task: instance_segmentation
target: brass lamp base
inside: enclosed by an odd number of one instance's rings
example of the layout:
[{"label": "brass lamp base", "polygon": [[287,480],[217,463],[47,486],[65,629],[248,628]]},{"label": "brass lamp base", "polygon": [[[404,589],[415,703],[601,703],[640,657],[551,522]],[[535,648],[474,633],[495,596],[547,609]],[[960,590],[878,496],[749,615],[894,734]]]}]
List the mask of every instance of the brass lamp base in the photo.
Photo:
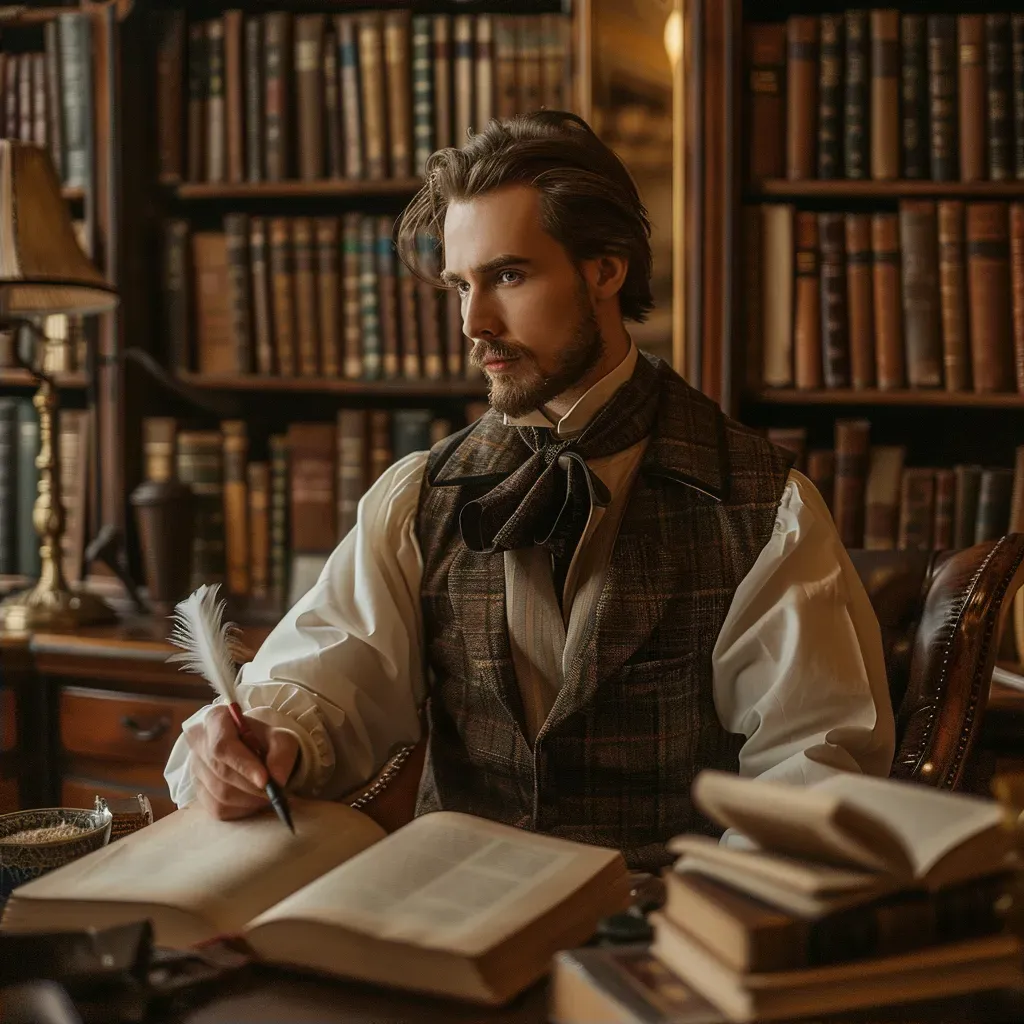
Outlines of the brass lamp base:
[{"label": "brass lamp base", "polygon": [[0,603],[0,619],[5,629],[12,631],[31,631],[43,629],[70,630],[81,627],[115,622],[118,618],[116,612],[100,597],[89,592],[52,589],[41,582],[31,589],[11,595]]}]

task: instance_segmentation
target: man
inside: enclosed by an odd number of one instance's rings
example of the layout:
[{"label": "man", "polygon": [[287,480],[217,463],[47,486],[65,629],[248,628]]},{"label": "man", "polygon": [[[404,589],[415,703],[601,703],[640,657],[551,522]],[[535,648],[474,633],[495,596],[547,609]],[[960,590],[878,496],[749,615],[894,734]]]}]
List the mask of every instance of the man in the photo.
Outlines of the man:
[{"label": "man", "polygon": [[[710,827],[689,804],[690,782],[704,766],[806,784],[840,769],[886,775],[895,743],[878,623],[821,498],[784,452],[724,417],[716,405],[633,345],[623,320],[642,321],[651,307],[649,223],[633,182],[618,160],[575,115],[546,112],[485,128],[460,150],[440,150],[427,165],[427,184],[395,227],[400,255],[419,272],[416,243],[427,232],[443,240],[443,282],[459,291],[465,333],[490,385],[490,411],[464,431],[391,467],[362,499],[357,525],[333,554],[317,584],[284,618],[243,673],[242,693],[270,745],[269,772],[298,793],[336,799],[370,780],[397,746],[418,740],[421,708],[429,697],[428,757],[417,810],[454,809],[622,849],[633,868],[652,870],[669,861],[663,843],[677,832]],[[238,740],[223,708],[212,707],[188,720],[165,772],[177,803],[195,800],[223,819],[246,815],[263,806],[264,769]]]}]

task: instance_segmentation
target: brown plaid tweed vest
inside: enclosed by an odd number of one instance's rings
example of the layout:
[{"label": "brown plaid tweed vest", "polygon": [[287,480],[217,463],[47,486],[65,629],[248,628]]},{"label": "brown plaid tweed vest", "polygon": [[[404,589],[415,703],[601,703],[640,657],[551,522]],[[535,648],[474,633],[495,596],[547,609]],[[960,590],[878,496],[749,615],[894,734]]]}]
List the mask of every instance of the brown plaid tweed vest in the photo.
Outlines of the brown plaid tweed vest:
[{"label": "brown plaid tweed vest", "polygon": [[659,376],[657,420],[623,517],[592,628],[532,749],[522,729],[523,714],[507,630],[503,554],[471,552],[460,536],[459,510],[521,465],[530,449],[493,409],[474,424],[431,449],[415,526],[424,562],[421,596],[430,691],[428,756],[416,813],[439,809],[460,810],[547,833],[621,849],[633,868],[653,870],[671,861],[663,844],[680,831],[713,829],[691,806],[688,789],[696,772],[705,766],[735,771],[742,738],[723,730],[713,704],[711,655],[735,591],[770,537],[791,463],[789,455],[724,416],[716,404],[691,388],[662,361],[646,356]]}]

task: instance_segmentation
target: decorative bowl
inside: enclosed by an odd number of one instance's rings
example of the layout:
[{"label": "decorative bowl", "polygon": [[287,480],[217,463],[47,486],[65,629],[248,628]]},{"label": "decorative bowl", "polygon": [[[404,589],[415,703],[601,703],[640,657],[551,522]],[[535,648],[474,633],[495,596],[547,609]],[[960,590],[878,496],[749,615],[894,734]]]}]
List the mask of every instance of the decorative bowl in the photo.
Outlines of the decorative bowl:
[{"label": "decorative bowl", "polygon": [[[0,815],[0,911],[13,889],[45,873],[106,845],[110,837],[112,818],[110,811],[105,809],[101,811],[69,808],[46,808],[20,811]],[[5,841],[5,837],[12,837],[19,833],[40,829],[51,829],[62,825],[72,826],[80,831],[66,838],[53,838],[45,840]]]}]

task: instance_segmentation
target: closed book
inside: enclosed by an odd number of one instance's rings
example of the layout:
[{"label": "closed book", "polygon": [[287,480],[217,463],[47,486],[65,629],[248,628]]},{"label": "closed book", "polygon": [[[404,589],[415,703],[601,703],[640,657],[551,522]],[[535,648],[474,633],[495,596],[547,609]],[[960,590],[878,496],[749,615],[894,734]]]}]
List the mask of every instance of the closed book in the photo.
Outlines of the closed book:
[{"label": "closed book", "polygon": [[225,117],[226,181],[240,184],[245,178],[245,143],[244,139],[245,119],[244,105],[243,16],[241,10],[226,10],[223,16]]},{"label": "closed book", "polygon": [[177,451],[177,475],[179,480],[190,487],[193,493],[193,534],[190,561],[190,587],[195,589],[204,584],[224,583],[226,578],[223,457],[223,439],[219,430],[207,431],[181,431],[178,436]]},{"label": "closed book", "polygon": [[249,241],[250,229],[248,216],[244,214],[229,214],[224,217],[224,226],[227,248],[229,296],[235,352],[234,373],[250,373],[253,367],[253,354],[252,307]]},{"label": "closed book", "polygon": [[778,428],[769,428],[767,432],[767,438],[771,443],[792,453],[795,459],[793,466],[798,472],[806,472],[807,429],[803,427],[780,427]]},{"label": "closed book", "polygon": [[866,488],[866,500],[864,548],[871,550],[892,550],[896,548],[899,534],[901,487],[906,453],[905,446],[887,446],[880,445],[871,447]]},{"label": "closed book", "polygon": [[195,271],[195,304],[197,369],[204,374],[233,374],[237,372],[237,352],[231,296],[227,241],[224,232],[197,232],[192,237],[193,264]]},{"label": "closed book", "polygon": [[166,365],[174,372],[187,371],[192,368],[191,340],[192,334],[190,327],[192,317],[191,294],[192,270],[191,266],[188,222],[184,220],[168,220],[163,226],[163,304],[164,312]]},{"label": "closed book", "polygon": [[342,366],[343,376],[348,379],[360,379],[363,373],[361,294],[360,214],[347,212],[342,219]]},{"label": "closed book", "polygon": [[954,467],[954,473],[956,480],[956,502],[954,512],[954,548],[960,550],[973,546],[976,526],[982,469],[980,465],[962,464]]},{"label": "closed book", "polygon": [[987,132],[989,179],[996,181],[1004,181],[1014,176],[1013,163],[1012,91],[1011,68],[1011,30],[1010,15],[1006,12],[985,14],[987,101]]},{"label": "closed book", "polygon": [[395,461],[417,452],[426,451],[431,447],[430,433],[433,415],[431,411],[426,409],[397,409],[392,416],[392,453]]},{"label": "closed book", "polygon": [[[458,147],[464,144],[470,132],[479,126],[475,125],[474,78],[475,43],[474,38],[474,15],[456,15],[453,20],[453,115],[454,145]],[[524,75],[522,81],[530,86],[532,104],[524,109],[535,110],[540,107],[540,42],[536,18],[524,16],[522,23],[524,30],[521,36],[521,56],[527,61],[526,47],[530,48],[529,64],[530,76]]]},{"label": "closed book", "polygon": [[871,177],[876,180],[890,180],[900,178],[901,127],[900,122],[900,16],[897,10],[871,10]]},{"label": "closed book", "polygon": [[912,388],[928,388],[941,387],[943,382],[943,361],[939,291],[938,246],[936,206],[932,200],[907,200],[900,203],[900,236],[902,244],[902,273],[904,328],[908,382]]},{"label": "closed book", "polygon": [[362,104],[364,153],[366,177],[372,180],[385,179],[389,174],[389,157],[387,111],[387,101],[385,89],[383,27],[380,14],[367,12],[360,15],[358,25],[359,88]]},{"label": "closed book", "polygon": [[3,54],[4,83],[3,100],[4,135],[13,138],[18,138],[19,129],[19,121],[18,100],[19,96],[18,81],[18,73],[20,65],[16,55]]},{"label": "closed book", "polygon": [[322,372],[325,377],[336,378],[341,375],[341,331],[339,269],[340,243],[339,224],[337,217],[323,217],[315,219],[317,306],[317,321],[319,332],[319,348]]},{"label": "closed book", "polygon": [[266,218],[254,215],[250,220],[250,235],[249,240],[254,352],[256,371],[262,375],[271,375],[275,373],[277,365],[275,353],[273,303],[271,280],[269,227]]},{"label": "closed book", "polygon": [[244,66],[245,88],[244,100],[245,114],[244,129],[245,149],[245,179],[250,182],[261,182],[265,176],[265,147],[266,131],[264,107],[266,88],[264,73],[263,21],[259,16],[246,16],[244,23],[244,45],[245,49]]},{"label": "closed book", "polygon": [[325,169],[328,177],[334,179],[343,177],[345,172],[342,130],[342,117],[340,91],[339,47],[332,23],[329,20],[325,27],[322,60],[323,95],[325,129]]},{"label": "closed book", "polygon": [[375,409],[369,412],[368,447],[368,474],[367,487],[371,486],[388,468],[393,462],[391,427],[391,415],[387,410]]},{"label": "closed book", "polygon": [[290,501],[288,442],[284,435],[275,434],[269,438],[268,445],[270,456],[270,558],[269,598],[272,605],[283,611],[288,591],[289,557],[289,511]]},{"label": "closed book", "polygon": [[464,343],[462,330],[461,301],[456,290],[451,289],[444,292],[445,354],[445,362],[446,372],[449,378],[462,377],[466,371],[466,349]]},{"label": "closed book", "polygon": [[256,601],[265,601],[269,595],[270,575],[270,468],[268,462],[249,462],[247,466],[248,523],[249,527],[249,584],[251,597]]},{"label": "closed book", "polygon": [[962,14],[957,16],[958,48],[960,178],[965,182],[983,181],[987,176],[987,133],[988,127],[987,106],[985,38],[985,14]]},{"label": "closed book", "polygon": [[967,298],[964,203],[958,200],[947,200],[938,202],[938,225],[940,296],[945,389],[957,393],[971,388],[971,369]]},{"label": "closed book", "polygon": [[791,387],[794,381],[793,351],[794,345],[794,207],[787,204],[771,204],[763,206],[763,296],[762,309],[764,320],[763,334],[764,352],[763,380],[765,387]]},{"label": "closed book", "polygon": [[795,310],[794,328],[794,384],[801,389],[812,390],[821,388],[824,382],[823,369],[822,314],[818,217],[814,212],[800,211],[795,216],[796,250]]},{"label": "closed book", "polygon": [[835,422],[835,491],[833,517],[842,542],[848,548],[859,548],[863,546],[866,503],[866,485],[869,460],[870,423],[866,420],[852,420],[840,419]]},{"label": "closed book", "polygon": [[16,572],[30,580],[36,580],[41,574],[40,538],[34,522],[34,509],[39,490],[40,472],[37,462],[40,450],[40,426],[37,413],[30,400],[19,400],[17,404],[17,443],[18,451],[16,459],[17,551]]},{"label": "closed book", "polygon": [[928,551],[932,549],[932,533],[935,515],[935,470],[924,468],[908,468],[904,470],[902,482],[898,546],[900,550]]},{"label": "closed book", "polygon": [[845,177],[860,181],[870,176],[870,34],[868,12],[863,9],[848,9],[845,13],[846,56],[845,65],[845,113],[844,160]]},{"label": "closed book", "polygon": [[[188,28],[187,59],[188,70],[186,143],[187,149],[186,175],[188,180],[195,182],[202,181],[205,173],[206,119],[206,34],[203,22],[192,22]],[[8,77],[7,97],[9,105],[11,95],[10,82]],[[7,122],[10,126],[10,112],[8,106]]]},{"label": "closed book", "polygon": [[1006,534],[1009,526],[1013,485],[1013,470],[1001,468],[991,468],[987,467],[982,470],[979,489],[977,516],[975,525],[974,544],[996,539]]},{"label": "closed book", "polygon": [[359,286],[361,338],[362,376],[366,379],[379,379],[383,373],[383,340],[381,328],[380,299],[377,259],[377,232],[375,219],[368,216],[362,219],[359,226]]},{"label": "closed book", "polygon": [[764,363],[762,292],[763,284],[763,239],[762,208],[757,205],[743,205],[740,215],[741,251],[746,255],[741,264],[742,270],[740,301],[741,305],[740,320],[744,358],[743,375],[744,386],[753,393],[763,388],[762,371]]},{"label": "closed book", "polygon": [[382,374],[385,379],[396,379],[401,373],[401,357],[399,341],[399,317],[396,260],[392,239],[392,218],[386,215],[375,219],[377,233],[375,243],[379,317],[382,349]]},{"label": "closed book", "polygon": [[928,89],[927,26],[925,15],[903,14],[901,20],[901,109],[903,177],[907,179],[924,179],[930,176],[930,155],[928,121],[929,98]]},{"label": "closed book", "polygon": [[339,543],[356,524],[359,501],[367,489],[368,459],[368,412],[362,409],[342,409],[337,416],[337,533]]},{"label": "closed book", "polygon": [[360,96],[359,37],[357,15],[336,15],[335,22],[335,33],[337,38],[345,177],[359,179],[366,176],[366,167],[363,107]]},{"label": "closed book", "polygon": [[833,179],[841,177],[843,165],[842,149],[843,135],[843,101],[845,34],[845,20],[842,13],[821,15],[820,26],[820,52],[818,92],[819,104],[817,134],[817,174],[819,179]]},{"label": "closed book", "polygon": [[324,177],[324,123],[323,54],[325,30],[324,16],[320,14],[304,14],[296,17],[294,24],[294,78],[296,99],[298,176],[304,180],[318,180]]},{"label": "closed book", "polygon": [[894,390],[906,387],[906,364],[903,337],[903,322],[899,217],[892,213],[880,213],[872,215],[873,283],[874,317],[876,337],[876,362],[878,387],[883,390]]},{"label": "closed book", "polygon": [[19,449],[18,404],[16,399],[3,396],[0,400],[0,576],[15,575],[18,570],[18,520],[19,502],[17,462]]},{"label": "closed book", "polygon": [[34,140],[34,101],[35,97],[32,72],[33,54],[24,53],[16,56],[20,64],[19,77],[19,140],[31,144]]},{"label": "closed book", "polygon": [[787,84],[786,99],[787,107],[786,128],[787,178],[794,181],[814,178],[817,169],[816,152],[818,100],[819,20],[816,16],[791,16],[787,22]]},{"label": "closed book", "polygon": [[835,477],[835,452],[831,449],[810,449],[807,454],[807,476],[821,495],[830,512],[834,517]]},{"label": "closed book", "polygon": [[[426,280],[417,280],[418,324],[422,349],[423,371],[426,378],[432,380],[443,379],[445,370],[441,330],[443,292]],[[439,272],[439,257],[437,248],[432,238],[424,233],[420,233],[415,240],[418,259],[426,274],[436,277]]]},{"label": "closed book", "polygon": [[[182,130],[184,124],[181,91],[183,76],[182,66],[184,58],[184,20],[179,12],[169,12],[173,15],[166,24],[157,24],[157,108],[169,111],[173,118],[160,134],[158,141],[158,169],[171,180],[180,181],[183,173]],[[48,125],[47,145],[59,178],[63,181],[65,174],[63,114],[61,104],[61,71],[57,23],[50,21],[44,27],[45,72],[46,78]],[[169,88],[165,89],[160,69],[173,75],[176,92]],[[4,69],[0,66],[0,89],[4,79]],[[0,124],[3,120],[3,103],[0,99]]]},{"label": "closed book", "polygon": [[1011,67],[1011,83],[1013,108],[1014,150],[1014,172],[1017,180],[1024,180],[1024,13],[1013,13],[1011,22],[1012,44]]},{"label": "closed book", "polygon": [[223,441],[224,497],[226,571],[228,593],[238,597],[247,597],[250,587],[249,505],[247,471],[249,443],[246,421],[234,420],[221,422]]},{"label": "closed book", "polygon": [[410,69],[410,19],[408,11],[389,11],[384,14],[385,78],[387,99],[390,172],[392,177],[406,179],[412,177],[412,136],[413,114],[411,105],[412,91]]},{"label": "closed book", "polygon": [[295,376],[298,369],[295,318],[294,263],[291,222],[288,218],[275,217],[269,221],[269,256],[275,364],[280,376]]},{"label": "closed book", "polygon": [[1010,205],[1010,236],[1013,345],[1017,391],[1024,394],[1024,202],[1015,202]]},{"label": "closed book", "polygon": [[401,259],[395,259],[398,284],[400,350],[401,354],[401,375],[410,380],[421,379],[424,375],[418,323],[417,298],[418,283],[417,279]]},{"label": "closed book", "polygon": [[933,549],[937,551],[953,550],[954,546],[954,539],[956,496],[956,475],[953,469],[938,469],[935,473],[935,514],[933,534]]},{"label": "closed book", "polygon": [[296,217],[291,222],[294,269],[294,291],[295,329],[297,344],[298,370],[299,376],[316,377],[320,371],[319,332],[317,317],[316,244],[313,223],[308,217]]},{"label": "closed book", "polygon": [[931,178],[936,181],[954,181],[959,177],[958,134],[957,130],[958,110],[958,66],[956,18],[952,15],[930,13],[927,17],[928,45],[929,133]]},{"label": "closed book", "polygon": [[292,173],[291,159],[293,128],[291,113],[292,108],[293,42],[291,15],[287,12],[273,11],[263,15],[264,56],[264,155],[266,180],[274,182],[290,178]]},{"label": "closed book", "polygon": [[850,357],[847,282],[845,216],[840,213],[823,213],[818,215],[821,256],[821,325],[823,352],[823,372],[825,387],[833,389],[850,387]]},{"label": "closed book", "polygon": [[871,226],[870,215],[849,213],[845,216],[846,242],[847,289],[848,296],[851,384],[854,389],[873,388],[876,382],[876,370]]},{"label": "closed book", "polygon": [[451,16],[447,14],[434,14],[432,18],[432,44],[435,127],[435,148],[443,148],[453,145],[455,141],[453,122],[454,115],[452,69],[453,49]]},{"label": "closed book", "polygon": [[434,150],[434,108],[432,46],[432,27],[429,15],[417,15],[412,20],[412,75],[413,165],[414,173],[418,176],[424,175],[426,161]]},{"label": "closed book", "polygon": [[[157,172],[163,181],[180,181],[184,176],[183,129],[185,113],[183,90],[185,78],[185,11],[165,9],[151,12],[151,25],[155,39],[156,75]],[[59,115],[60,90],[60,75],[56,24],[50,21],[45,27],[48,84],[52,87],[48,100],[52,115],[56,111],[57,117],[51,117],[51,144],[58,174],[63,178],[62,120]],[[59,138],[52,138],[56,126]]]},{"label": "closed book", "polygon": [[336,427],[330,423],[310,423],[294,422],[289,425],[287,434],[290,480],[290,542],[292,554],[322,554],[331,552],[336,544],[336,499],[335,492],[336,470]]},{"label": "closed book", "polygon": [[[784,23],[748,23],[745,27],[747,102],[747,125],[745,133],[748,146],[748,175],[752,182],[785,177],[786,169],[786,27]],[[499,50],[499,77],[501,69]]]},{"label": "closed book", "polygon": [[[542,60],[542,44],[541,29],[537,16],[532,14],[523,14],[518,17],[518,51],[517,80],[519,92],[519,107],[521,112],[529,112],[539,109],[543,101],[541,68]],[[458,49],[456,44],[456,85],[456,110],[458,107],[460,86],[457,59]],[[458,23],[456,22],[456,43],[458,34]]]},{"label": "closed book", "polygon": [[[58,14],[62,94],[61,104],[64,133],[64,153],[65,185],[70,188],[91,188],[93,181],[93,136],[94,108],[92,62],[93,53],[92,38],[93,13],[84,11]],[[8,124],[8,135],[12,134]]]},{"label": "closed book", "polygon": [[975,391],[981,393],[1012,391],[1016,389],[1016,373],[1014,368],[1011,304],[1009,213],[1007,204],[1000,202],[968,203],[966,228],[968,263],[968,286],[973,377]]},{"label": "closed book", "polygon": [[[477,130],[482,130],[495,115],[496,107],[495,87],[494,18],[491,14],[481,13],[475,17],[474,104],[474,124]],[[547,18],[540,18],[541,54],[541,88],[544,89],[544,72],[547,68],[552,41],[549,37]],[[544,104],[549,105],[546,98]]]},{"label": "closed book", "polygon": [[548,13],[539,15],[542,44],[541,92],[543,105],[548,109],[562,110],[571,108],[572,104],[569,98],[571,80],[567,72],[570,66],[571,47],[570,36],[573,29],[572,18],[563,13]]}]

